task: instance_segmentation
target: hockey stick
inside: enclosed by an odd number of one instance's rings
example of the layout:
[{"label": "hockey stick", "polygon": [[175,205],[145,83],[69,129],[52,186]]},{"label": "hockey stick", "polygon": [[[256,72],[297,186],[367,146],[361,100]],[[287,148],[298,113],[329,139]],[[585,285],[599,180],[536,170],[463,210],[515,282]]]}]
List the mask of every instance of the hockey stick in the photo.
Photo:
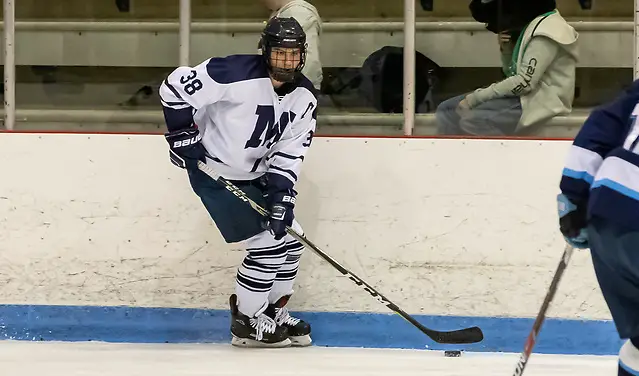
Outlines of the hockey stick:
[{"label": "hockey stick", "polygon": [[574,247],[569,244],[567,244],[552,281],[544,301],[534,323],[531,331],[525,343],[524,350],[520,357],[513,375],[516,376],[521,376],[523,373],[533,349],[545,318],[545,316],[552,300],[558,288],[558,285],[562,277],[574,250]]},{"label": "hockey stick", "polygon": [[[422,332],[438,343],[457,344],[473,343],[483,341],[483,333],[479,327],[473,327],[452,331],[439,331],[427,328],[420,323],[389,300],[367,283],[353,273],[349,271],[328,255],[304,236],[298,233],[293,229],[287,226],[286,231],[306,247],[311,249],[315,253],[330,264],[336,269],[366,291],[377,300],[383,304],[419,329]],[[264,216],[268,216],[269,212],[249,198],[243,191],[219,175],[210,167],[203,162],[198,161],[198,168],[212,178],[221,184],[229,191],[237,197],[249,205],[260,214]]]}]

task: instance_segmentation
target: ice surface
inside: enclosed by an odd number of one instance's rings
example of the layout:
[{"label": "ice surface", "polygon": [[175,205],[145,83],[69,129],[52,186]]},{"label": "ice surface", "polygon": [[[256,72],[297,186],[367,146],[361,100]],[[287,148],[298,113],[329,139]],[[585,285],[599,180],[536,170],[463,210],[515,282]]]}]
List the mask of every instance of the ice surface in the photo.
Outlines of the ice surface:
[{"label": "ice surface", "polygon": [[[443,351],[432,351],[313,347],[280,349],[240,349],[218,344],[121,344],[105,343],[0,341],[0,374],[4,376],[74,376],[78,375],[105,376],[179,376],[183,375],[294,376],[379,376],[457,376],[512,375],[519,354],[464,353],[460,358],[444,357]],[[524,374],[528,376],[589,375],[616,375],[616,357],[543,355],[534,353]]]}]

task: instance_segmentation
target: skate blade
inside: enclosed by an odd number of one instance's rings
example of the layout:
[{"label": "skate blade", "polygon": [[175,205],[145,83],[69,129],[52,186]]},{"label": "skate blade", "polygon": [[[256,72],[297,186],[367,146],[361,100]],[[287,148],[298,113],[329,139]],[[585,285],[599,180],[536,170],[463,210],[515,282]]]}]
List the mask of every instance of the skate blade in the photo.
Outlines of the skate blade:
[{"label": "skate blade", "polygon": [[291,340],[288,338],[282,341],[273,343],[267,343],[254,340],[246,338],[240,338],[233,335],[231,342],[232,346],[247,348],[283,348],[291,346]]},{"label": "skate blade", "polygon": [[312,340],[310,336],[311,335],[305,335],[301,336],[289,336],[289,338],[291,342],[291,346],[300,347],[304,347],[309,346],[312,344]]}]

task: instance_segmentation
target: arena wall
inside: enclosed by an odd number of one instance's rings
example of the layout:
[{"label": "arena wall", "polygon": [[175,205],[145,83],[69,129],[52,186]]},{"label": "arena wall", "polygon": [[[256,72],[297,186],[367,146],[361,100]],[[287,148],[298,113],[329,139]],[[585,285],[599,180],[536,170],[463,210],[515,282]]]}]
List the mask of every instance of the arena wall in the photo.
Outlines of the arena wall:
[{"label": "arena wall", "polygon": [[[226,245],[188,184],[187,174],[169,163],[165,139],[159,135],[5,134],[0,135],[0,338],[24,340],[86,340],[132,342],[228,342],[228,296],[233,292],[235,271],[244,254],[238,245]],[[310,240],[426,325],[440,330],[479,325],[486,336],[480,344],[453,346],[470,351],[520,352],[565,246],[558,230],[555,198],[563,163],[570,141],[329,138],[315,138],[300,178],[296,214]],[[316,345],[445,349],[452,347],[435,343],[378,302],[311,252],[305,253],[291,308],[312,322]],[[620,343],[595,279],[588,251],[578,251],[570,263],[535,351],[548,353],[615,354]]]}]

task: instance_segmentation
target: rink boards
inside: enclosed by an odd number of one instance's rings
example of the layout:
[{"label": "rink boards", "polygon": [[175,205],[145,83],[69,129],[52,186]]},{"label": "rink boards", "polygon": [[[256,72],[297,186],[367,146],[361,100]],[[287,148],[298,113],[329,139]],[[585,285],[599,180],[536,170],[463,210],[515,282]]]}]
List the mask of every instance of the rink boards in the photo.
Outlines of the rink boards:
[{"label": "rink boards", "polygon": [[[228,296],[233,292],[235,271],[244,254],[236,245],[226,245],[188,184],[186,174],[169,163],[165,138],[151,135],[5,134],[0,135],[0,211],[0,338],[39,340],[95,340],[137,342],[224,342],[228,340]],[[482,343],[461,348],[482,351],[520,351],[561,256],[563,241],[558,230],[555,197],[569,141],[315,138],[300,177],[296,215],[309,239],[426,325],[444,329],[480,325],[487,336]],[[309,251],[304,257],[291,307],[312,321],[317,345],[380,347],[441,348],[376,301]],[[620,345],[596,282],[588,252],[579,252],[573,257],[552,307],[536,351],[551,353],[616,354]]]}]

